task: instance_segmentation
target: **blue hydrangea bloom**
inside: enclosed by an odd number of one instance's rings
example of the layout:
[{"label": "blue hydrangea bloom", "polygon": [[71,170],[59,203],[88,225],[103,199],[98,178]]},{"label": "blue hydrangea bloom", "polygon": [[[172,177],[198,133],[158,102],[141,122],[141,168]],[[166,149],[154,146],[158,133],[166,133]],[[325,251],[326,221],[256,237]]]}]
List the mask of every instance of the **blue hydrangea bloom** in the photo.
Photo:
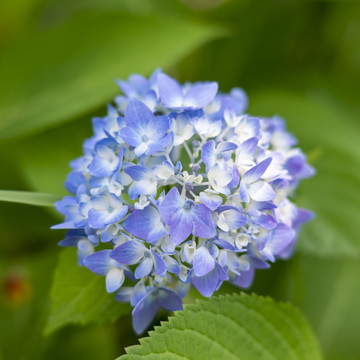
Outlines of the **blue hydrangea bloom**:
[{"label": "blue hydrangea bloom", "polygon": [[130,302],[133,307],[133,325],[136,332],[141,333],[150,325],[160,307],[172,311],[182,309],[182,299],[193,285],[203,296],[210,297],[226,280],[242,288],[250,287],[256,269],[266,268],[278,258],[286,259],[292,254],[300,226],[312,218],[312,212],[297,207],[290,199],[300,180],[312,176],[314,172],[303,153],[296,145],[296,139],[286,131],[284,121],[278,117],[258,118],[246,114],[247,98],[243,90],[236,88],[228,94],[219,93],[216,81],[182,85],[157,69],[149,79],[136,75],[118,83],[123,93],[114,100],[116,105],[108,107],[107,115],[93,120],[94,136],[84,141],[83,156],[71,162],[72,171],[64,184],[72,196],[66,196],[55,205],[65,217],[65,221],[53,228],[70,229],[59,245],[78,247],[78,264],[105,278],[105,292],[114,293],[116,300]]}]

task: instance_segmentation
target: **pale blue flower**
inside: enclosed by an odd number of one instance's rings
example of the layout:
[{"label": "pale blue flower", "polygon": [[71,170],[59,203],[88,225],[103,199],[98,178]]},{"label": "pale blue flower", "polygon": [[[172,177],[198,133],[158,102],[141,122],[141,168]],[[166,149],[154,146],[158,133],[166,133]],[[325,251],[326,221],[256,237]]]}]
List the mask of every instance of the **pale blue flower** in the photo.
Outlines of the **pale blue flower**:
[{"label": "pale blue flower", "polygon": [[109,106],[105,117],[93,119],[94,135],[83,142],[84,155],[71,162],[72,169],[64,184],[72,196],[66,196],[55,206],[65,217],[64,222],[52,228],[69,229],[60,246],[76,246],[79,264],[104,277],[106,292],[115,293],[116,300],[130,303],[133,307],[133,325],[136,332],[141,333],[149,326],[160,308],[172,311],[182,309],[182,299],[193,285],[205,298],[213,295],[225,280],[245,289],[251,285],[256,269],[268,268],[278,258],[286,259],[293,253],[300,225],[312,219],[313,214],[307,210],[298,208],[290,199],[300,181],[314,174],[314,170],[307,162],[294,137],[286,131],[284,121],[279,118],[257,118],[244,113],[248,100],[243,90],[235,88],[228,94],[218,93],[218,83],[208,82],[181,85],[175,80],[157,70],[148,80],[140,75],[131,75],[127,81],[117,81],[123,93],[115,99],[116,107]]}]

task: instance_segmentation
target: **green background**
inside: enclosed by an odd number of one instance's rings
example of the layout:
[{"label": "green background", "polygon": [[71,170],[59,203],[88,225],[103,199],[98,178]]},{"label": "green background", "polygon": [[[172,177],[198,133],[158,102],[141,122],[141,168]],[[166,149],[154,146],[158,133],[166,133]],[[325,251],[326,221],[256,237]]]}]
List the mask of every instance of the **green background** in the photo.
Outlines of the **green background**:
[{"label": "green background", "polygon": [[[181,81],[218,80],[221,91],[228,91],[235,86],[241,86],[250,96],[249,114],[263,116],[279,115],[284,117],[318,174],[301,184],[297,196],[297,203],[316,212],[315,220],[303,228],[295,256],[288,262],[279,261],[269,270],[259,271],[250,292],[270,296],[277,300],[290,301],[302,310],[317,335],[326,359],[360,359],[360,311],[358,306],[360,299],[360,170],[360,4],[355,1],[287,1],[125,0],[78,0],[4,0],[0,6],[0,188],[7,190],[29,190],[65,195],[63,186],[70,160],[81,155],[81,142],[91,134],[91,117],[105,114],[106,106],[119,91],[114,80],[136,72],[148,75],[158,66]],[[56,244],[64,234],[48,228],[62,219],[53,210],[0,202],[0,359],[61,359],[65,358],[112,359],[124,352],[124,347],[138,342],[132,331],[130,314],[125,315],[114,322],[82,326],[68,325],[48,335],[43,335],[51,308],[50,289],[60,251]],[[225,285],[220,293],[239,291]],[[160,314],[158,320],[165,319],[167,314]]]}]

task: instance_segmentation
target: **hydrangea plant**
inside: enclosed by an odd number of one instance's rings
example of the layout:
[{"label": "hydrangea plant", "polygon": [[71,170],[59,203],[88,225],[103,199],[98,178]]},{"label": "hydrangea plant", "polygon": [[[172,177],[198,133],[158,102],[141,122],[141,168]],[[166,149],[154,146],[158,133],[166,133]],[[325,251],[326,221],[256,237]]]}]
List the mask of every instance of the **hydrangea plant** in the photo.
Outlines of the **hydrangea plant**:
[{"label": "hydrangea plant", "polygon": [[117,82],[123,94],[115,98],[115,105],[109,105],[106,117],[93,119],[94,135],[85,141],[83,147],[84,155],[71,162],[72,171],[64,184],[72,196],[67,196],[55,204],[66,220],[52,228],[69,229],[60,246],[77,246],[79,264],[104,277],[106,291],[114,294],[117,301],[132,303],[133,327],[137,333],[141,333],[149,326],[160,307],[172,311],[182,309],[182,299],[193,285],[204,297],[210,297],[226,280],[242,288],[250,287],[256,268],[267,268],[278,258],[286,259],[292,254],[300,225],[313,217],[312,212],[297,207],[290,199],[300,180],[312,176],[315,170],[307,163],[305,154],[296,146],[296,138],[286,131],[284,122],[280,117],[262,118],[246,115],[247,97],[243,90],[236,88],[226,94],[218,92],[218,84],[214,82],[187,83],[182,85],[157,69],[148,80],[140,75],[131,75],[127,81]]}]

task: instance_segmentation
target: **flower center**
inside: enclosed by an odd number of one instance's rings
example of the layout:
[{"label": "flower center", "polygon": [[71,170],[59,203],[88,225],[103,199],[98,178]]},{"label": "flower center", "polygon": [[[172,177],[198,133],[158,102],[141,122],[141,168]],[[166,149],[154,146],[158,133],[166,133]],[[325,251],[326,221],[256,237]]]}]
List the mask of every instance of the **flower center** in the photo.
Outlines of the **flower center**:
[{"label": "flower center", "polygon": [[183,209],[184,208],[185,210],[189,210],[194,206],[194,202],[190,200],[186,200],[184,203]]},{"label": "flower center", "polygon": [[147,135],[143,135],[141,138],[142,141],[146,143],[149,139]]}]

